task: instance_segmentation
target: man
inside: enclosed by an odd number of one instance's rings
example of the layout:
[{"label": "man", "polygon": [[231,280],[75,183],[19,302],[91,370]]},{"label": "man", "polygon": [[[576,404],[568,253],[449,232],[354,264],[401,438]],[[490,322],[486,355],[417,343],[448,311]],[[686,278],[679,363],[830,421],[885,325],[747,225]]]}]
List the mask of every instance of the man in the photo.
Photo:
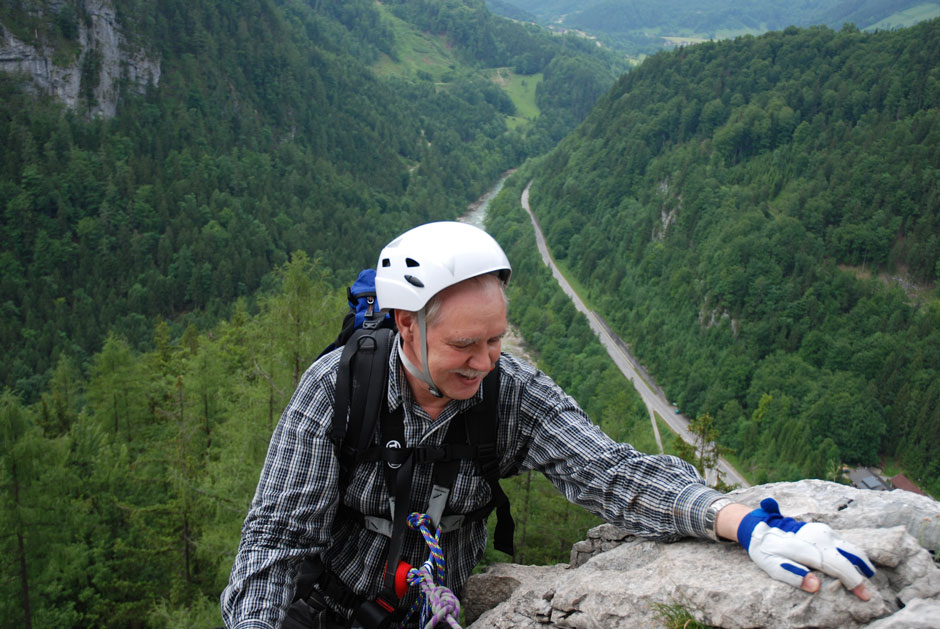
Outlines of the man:
[{"label": "man", "polygon": [[[874,569],[859,550],[837,538],[826,525],[800,522],[780,516],[772,499],[758,509],[736,504],[706,486],[693,467],[675,457],[646,455],[606,437],[552,380],[532,366],[501,351],[501,341],[507,330],[505,286],[512,270],[498,243],[482,230],[462,223],[442,222],[418,226],[392,241],[382,250],[375,273],[378,306],[392,311],[399,332],[388,360],[387,404],[390,411],[403,410],[405,446],[441,444],[448,424],[484,398],[485,377],[499,365],[497,449],[501,476],[534,469],[542,472],[570,499],[614,524],[650,538],[671,539],[686,536],[739,541],[758,564],[774,577],[814,593],[821,586],[811,567],[837,577],[862,600],[870,597],[860,572],[870,577]],[[363,517],[389,517],[388,494],[382,472],[383,461],[358,463],[346,488],[337,487],[338,463],[329,440],[339,349],[315,362],[306,372],[275,431],[232,572],[222,600],[224,620],[231,629],[352,626],[359,601],[371,601],[384,587],[389,538],[363,524]],[[486,541],[485,520],[476,520],[441,536],[447,566],[447,586],[458,592],[482,556]],[[471,513],[490,499],[490,488],[472,465],[462,465],[446,503],[454,513]],[[315,586],[311,595],[291,608],[300,561],[311,555],[318,556],[333,588]],[[426,511],[431,491],[431,464],[415,465],[410,484],[410,510]],[[428,553],[419,535],[410,532],[398,556],[413,565],[421,565]],[[411,592],[400,604],[406,608],[415,595]]]}]

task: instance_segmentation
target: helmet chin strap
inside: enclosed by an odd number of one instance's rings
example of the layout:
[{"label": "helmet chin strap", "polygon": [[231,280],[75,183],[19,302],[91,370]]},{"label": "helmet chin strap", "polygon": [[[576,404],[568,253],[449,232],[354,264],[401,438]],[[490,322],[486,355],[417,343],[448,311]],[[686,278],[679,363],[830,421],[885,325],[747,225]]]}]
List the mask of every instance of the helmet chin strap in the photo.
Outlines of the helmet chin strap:
[{"label": "helmet chin strap", "polygon": [[427,354],[427,336],[426,313],[424,307],[417,312],[420,336],[421,356],[423,370],[412,363],[403,351],[403,347],[400,343],[398,349],[399,356],[405,369],[412,375],[428,385],[430,394],[439,398],[444,396],[439,389],[434,383],[429,374],[429,368]]}]

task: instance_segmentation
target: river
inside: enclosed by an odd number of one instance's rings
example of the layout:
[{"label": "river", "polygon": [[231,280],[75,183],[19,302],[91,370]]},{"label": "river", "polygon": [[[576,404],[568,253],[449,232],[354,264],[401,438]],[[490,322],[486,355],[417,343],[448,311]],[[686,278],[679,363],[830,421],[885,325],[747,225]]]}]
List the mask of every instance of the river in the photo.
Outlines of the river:
[{"label": "river", "polygon": [[482,196],[476,201],[467,207],[467,212],[457,220],[468,223],[478,227],[483,228],[488,207],[491,201],[499,194],[508,178],[516,169],[512,169],[503,173],[497,182]]},{"label": "river", "polygon": [[[457,220],[485,229],[484,224],[487,210],[490,203],[501,191],[506,180],[515,171],[514,169],[504,173],[496,183],[482,196],[476,201],[467,207],[467,212]],[[523,339],[517,328],[510,324],[503,342],[503,348],[507,351],[528,361],[535,364],[535,359],[527,350]]]}]

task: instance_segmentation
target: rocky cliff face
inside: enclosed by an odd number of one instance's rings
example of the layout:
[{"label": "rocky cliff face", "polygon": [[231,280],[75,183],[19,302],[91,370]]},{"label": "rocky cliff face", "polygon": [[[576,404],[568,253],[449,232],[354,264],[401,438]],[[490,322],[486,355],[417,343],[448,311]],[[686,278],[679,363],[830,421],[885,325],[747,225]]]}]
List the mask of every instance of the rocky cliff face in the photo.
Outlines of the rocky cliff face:
[{"label": "rocky cliff face", "polygon": [[[89,19],[78,20],[77,40],[80,50],[78,58],[68,65],[58,65],[53,62],[53,50],[42,43],[28,44],[16,38],[8,28],[0,28],[0,71],[25,75],[33,89],[41,93],[52,95],[72,108],[77,107],[83,94],[93,96],[85,99],[90,115],[114,116],[121,88],[142,92],[150,85],[158,85],[160,77],[160,60],[138,47],[130,45],[118,25],[112,0],[85,0],[84,9]],[[58,11],[63,3],[51,2],[48,11]]]},{"label": "rocky cliff face", "polygon": [[565,628],[663,627],[662,607],[682,606],[703,624],[728,628],[866,627],[871,629],[940,627],[940,572],[931,553],[940,547],[940,502],[902,490],[890,492],[867,491],[821,481],[809,480],[796,483],[770,484],[733,492],[735,499],[755,506],[765,496],[775,497],[785,515],[827,523],[865,551],[878,569],[869,586],[874,596],[867,603],[858,600],[833,579],[822,575],[822,590],[811,595],[773,580],[752,563],[738,544],[691,540],[670,544],[641,540],[607,524],[591,530],[588,539],[573,546],[570,565],[540,567],[499,564],[470,579],[463,594],[464,608],[473,628]]}]

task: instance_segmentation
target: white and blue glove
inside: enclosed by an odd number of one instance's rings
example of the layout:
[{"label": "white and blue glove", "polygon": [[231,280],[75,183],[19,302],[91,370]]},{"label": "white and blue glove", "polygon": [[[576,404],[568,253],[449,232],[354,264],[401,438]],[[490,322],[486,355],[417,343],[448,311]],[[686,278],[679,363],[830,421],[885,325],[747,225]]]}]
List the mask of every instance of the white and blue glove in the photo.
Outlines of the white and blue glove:
[{"label": "white and blue glove", "polygon": [[781,515],[777,502],[772,498],[765,498],[761,503],[761,507],[751,512],[740,522],[737,533],[738,541],[747,551],[752,560],[773,578],[800,588],[804,578],[811,569],[819,570],[840,580],[847,589],[853,590],[863,582],[863,577],[871,577],[875,570],[863,552],[854,545],[839,538],[827,524],[812,522],[806,523]]}]

